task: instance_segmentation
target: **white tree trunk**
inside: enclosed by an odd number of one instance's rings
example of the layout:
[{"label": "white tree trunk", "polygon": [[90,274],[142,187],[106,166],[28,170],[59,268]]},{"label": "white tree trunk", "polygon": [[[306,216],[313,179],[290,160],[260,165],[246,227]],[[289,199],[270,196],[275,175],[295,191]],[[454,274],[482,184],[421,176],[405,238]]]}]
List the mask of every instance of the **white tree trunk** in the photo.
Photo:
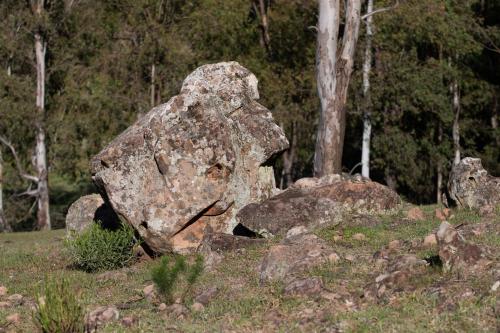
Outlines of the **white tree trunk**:
[{"label": "white tree trunk", "polygon": [[[439,204],[443,203],[442,202],[442,192],[443,178],[442,165],[440,161],[438,159],[436,171],[437,175],[436,184],[436,202]],[[439,147],[442,144],[443,130],[441,122],[438,119],[438,132],[437,143]]]},{"label": "white tree trunk", "polygon": [[36,146],[35,153],[36,159],[35,163],[38,179],[37,188],[38,194],[37,226],[39,230],[51,228],[49,209],[48,171],[47,166],[45,135],[44,120],[45,122],[45,65],[46,43],[40,32],[35,32],[35,45],[36,67],[37,78],[36,101],[37,118],[36,123]]},{"label": "white tree trunk", "polygon": [[346,8],[346,22],[340,51],[340,55],[337,60],[337,47],[340,18],[340,12],[339,0],[319,0],[319,11],[316,59],[316,73],[318,93],[320,100],[321,109],[317,135],[314,162],[314,176],[322,176],[341,172],[344,134],[345,130],[345,105],[350,78],[354,61],[354,55],[359,29],[361,0],[348,0]]},{"label": "white tree trunk", "polygon": [[[372,58],[372,42],[373,30],[372,25],[373,19],[373,15],[369,15],[366,20],[366,44],[363,67],[363,95],[365,102],[363,118],[362,154],[362,176],[368,178],[370,177],[369,169],[370,167],[370,148],[372,123],[371,122],[371,112],[370,89],[370,78]],[[373,0],[368,0],[367,9],[367,15],[373,11]]]},{"label": "white tree trunk", "polygon": [[460,135],[459,126],[460,106],[459,91],[458,84],[455,80],[452,84],[453,101],[452,101],[454,116],[453,124],[452,128],[452,132],[454,151],[454,166],[460,163],[461,156],[460,149]]}]

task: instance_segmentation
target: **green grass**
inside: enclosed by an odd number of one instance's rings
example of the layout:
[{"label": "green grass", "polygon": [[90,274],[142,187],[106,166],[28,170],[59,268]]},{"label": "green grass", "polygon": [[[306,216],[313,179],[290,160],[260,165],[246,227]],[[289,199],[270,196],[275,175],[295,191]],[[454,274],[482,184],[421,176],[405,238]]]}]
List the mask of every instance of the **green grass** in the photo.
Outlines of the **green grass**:
[{"label": "green grass", "polygon": [[[399,293],[394,300],[383,300],[379,303],[365,303],[360,299],[365,285],[373,280],[379,272],[372,259],[373,253],[396,238],[406,243],[423,237],[438,228],[439,222],[434,216],[435,206],[424,206],[427,220],[418,222],[402,221],[404,216],[401,212],[393,215],[380,217],[381,223],[373,227],[341,225],[316,231],[342,256],[351,255],[355,258],[353,262],[345,261],[312,269],[305,275],[321,276],[326,288],[333,292],[345,289],[357,304],[357,311],[347,311],[340,305],[324,299],[311,299],[296,297],[285,297],[282,293],[283,283],[259,285],[258,266],[270,245],[250,248],[244,253],[227,253],[225,259],[212,271],[202,273],[186,297],[186,306],[192,304],[194,295],[215,285],[220,293],[200,312],[191,314],[181,321],[164,313],[158,313],[154,305],[141,298],[143,287],[152,283],[150,271],[159,261],[141,262],[119,270],[108,279],[101,279],[99,273],[87,273],[71,268],[71,262],[64,252],[64,231],[0,234],[0,283],[6,286],[10,293],[19,293],[33,300],[45,281],[45,277],[63,276],[74,282],[69,286],[78,292],[83,307],[88,311],[100,305],[128,305],[120,311],[120,317],[137,316],[140,322],[132,328],[125,328],[118,321],[104,326],[101,332],[149,332],[175,330],[185,332],[217,332],[226,331],[253,332],[257,330],[284,332],[320,331],[329,327],[337,327],[349,332],[496,332],[499,321],[493,310],[497,305],[497,296],[488,292],[495,278],[491,273],[469,280],[461,280],[454,276],[445,276],[437,269],[430,269],[428,274],[414,282],[417,286],[417,290]],[[9,314],[19,311],[23,321],[16,331],[30,332],[35,330],[31,309],[27,305],[8,309],[0,309],[0,328]],[[498,260],[500,245],[499,227],[492,231],[467,238],[476,243],[489,246]],[[449,297],[455,305],[451,310],[439,310],[442,299],[428,291],[431,286],[447,285]],[[486,221],[475,212],[454,212],[455,217],[449,222],[455,225],[464,223],[477,224]],[[437,249],[421,249],[414,254],[422,258],[437,254]],[[475,291],[472,297],[462,299],[458,296],[466,287]],[[360,232],[366,235],[366,241],[354,241],[351,236]],[[274,327],[269,315],[279,313],[278,325]],[[317,318],[303,319],[307,311],[318,313]],[[489,219],[499,226],[499,215]],[[342,234],[341,241],[333,241],[333,236]]]}]

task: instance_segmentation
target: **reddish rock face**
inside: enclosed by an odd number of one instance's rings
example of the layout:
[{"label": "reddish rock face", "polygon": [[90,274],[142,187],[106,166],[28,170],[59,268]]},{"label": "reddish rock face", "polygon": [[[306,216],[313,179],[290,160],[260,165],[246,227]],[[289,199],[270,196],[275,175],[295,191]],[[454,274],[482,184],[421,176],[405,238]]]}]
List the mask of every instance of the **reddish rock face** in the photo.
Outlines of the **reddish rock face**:
[{"label": "reddish rock face", "polygon": [[255,101],[258,97],[257,80],[255,76],[236,62],[229,62],[202,66],[189,75],[184,82],[180,94],[174,97],[167,103],[154,108],[114,140],[92,160],[93,180],[106,196],[117,214],[132,225],[151,248],[158,252],[188,252],[197,248],[208,225],[214,232],[229,232],[237,225],[233,215],[244,205],[266,199],[275,191],[273,168],[261,166],[273,155],[287,148],[288,142],[283,132],[274,122],[270,111]]},{"label": "reddish rock face", "polygon": [[448,188],[451,198],[456,202],[459,207],[466,208],[475,208],[480,209],[486,206],[494,206],[500,204],[500,177],[492,177],[483,167],[480,159],[476,158],[467,157],[461,160],[459,164],[453,167],[448,184]]},{"label": "reddish rock face", "polygon": [[332,225],[340,223],[346,213],[361,212],[380,212],[396,208],[400,202],[399,196],[389,188],[380,184],[366,179],[337,175],[331,175],[319,179],[315,178],[305,178],[298,181],[287,190],[261,203],[250,204],[243,208],[237,215],[237,221],[250,230],[263,235],[283,235],[293,227],[301,225],[309,229],[321,226]]}]

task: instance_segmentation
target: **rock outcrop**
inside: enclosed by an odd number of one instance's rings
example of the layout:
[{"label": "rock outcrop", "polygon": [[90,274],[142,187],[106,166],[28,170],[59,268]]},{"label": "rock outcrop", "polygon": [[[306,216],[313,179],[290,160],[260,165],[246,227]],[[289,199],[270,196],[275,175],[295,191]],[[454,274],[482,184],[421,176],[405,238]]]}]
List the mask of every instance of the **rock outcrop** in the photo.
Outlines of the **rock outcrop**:
[{"label": "rock outcrop", "polygon": [[116,213],[134,227],[150,248],[158,252],[174,251],[184,253],[196,249],[203,238],[207,225],[212,231],[230,233],[237,223],[235,215],[241,207],[253,202],[259,202],[271,196],[275,190],[273,169],[263,165],[271,156],[287,148],[288,142],[281,128],[275,124],[270,111],[255,101],[259,98],[256,77],[235,61],[201,66],[185,79],[179,94],[166,103],[154,108],[116,138],[92,160],[93,179]]},{"label": "rock outcrop", "polygon": [[111,228],[118,225],[119,221],[118,217],[110,206],[106,204],[99,194],[90,194],[92,195],[87,195],[80,198],[71,205],[66,216],[66,229],[69,235],[76,233],[80,233],[83,231],[95,221],[99,221],[103,226]]},{"label": "rock outcrop", "polygon": [[493,177],[483,168],[480,158],[475,158],[467,157],[461,160],[459,164],[454,166],[450,175],[448,186],[450,196],[456,203],[459,207],[466,208],[474,208],[479,209],[486,206],[493,206],[500,204],[500,177]]},{"label": "rock outcrop", "polygon": [[245,227],[263,236],[283,235],[293,227],[301,225],[309,229],[322,226],[339,224],[346,214],[369,212],[382,212],[396,208],[401,201],[397,193],[385,186],[361,177],[351,177],[343,175],[331,175],[321,178],[304,178],[299,180],[287,190],[261,203],[252,203],[243,208],[237,215],[238,222]]}]

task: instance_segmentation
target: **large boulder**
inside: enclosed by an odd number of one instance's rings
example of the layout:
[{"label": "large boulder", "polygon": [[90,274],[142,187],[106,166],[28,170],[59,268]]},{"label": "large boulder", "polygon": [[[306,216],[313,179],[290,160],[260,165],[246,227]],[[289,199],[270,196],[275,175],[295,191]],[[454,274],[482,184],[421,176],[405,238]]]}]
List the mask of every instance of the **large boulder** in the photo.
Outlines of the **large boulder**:
[{"label": "large boulder", "polygon": [[66,229],[69,235],[78,234],[82,232],[95,221],[95,222],[99,222],[105,227],[112,228],[118,225],[119,221],[118,217],[111,208],[102,198],[99,194],[90,194],[80,198],[71,205],[66,216]]},{"label": "large boulder", "polygon": [[361,177],[352,177],[345,175],[331,175],[320,178],[304,178],[298,181],[288,189],[277,195],[261,203],[252,203],[241,209],[237,216],[238,222],[245,227],[263,236],[285,235],[292,227],[301,225],[311,229],[322,226],[339,224],[348,214],[357,213],[376,213],[388,211],[398,207],[401,201],[397,193],[385,186]]},{"label": "large boulder", "polygon": [[466,157],[460,161],[460,163],[454,166],[450,175],[448,186],[450,196],[460,208],[474,208],[479,209],[486,206],[493,206],[500,204],[500,177],[492,177],[483,167],[480,159],[476,158]]},{"label": "large boulder", "polygon": [[235,61],[201,66],[185,79],[179,95],[175,96],[166,103],[154,108],[115,139],[92,160],[93,180],[107,197],[114,210],[134,227],[150,248],[158,252],[174,251],[184,253],[196,249],[202,239],[207,225],[214,232],[231,232],[236,225],[235,214],[242,207],[252,202],[258,202],[271,196],[275,190],[273,169],[263,165],[270,157],[288,147],[288,142],[281,128],[275,124],[270,111],[255,101],[259,98],[256,77]]}]

